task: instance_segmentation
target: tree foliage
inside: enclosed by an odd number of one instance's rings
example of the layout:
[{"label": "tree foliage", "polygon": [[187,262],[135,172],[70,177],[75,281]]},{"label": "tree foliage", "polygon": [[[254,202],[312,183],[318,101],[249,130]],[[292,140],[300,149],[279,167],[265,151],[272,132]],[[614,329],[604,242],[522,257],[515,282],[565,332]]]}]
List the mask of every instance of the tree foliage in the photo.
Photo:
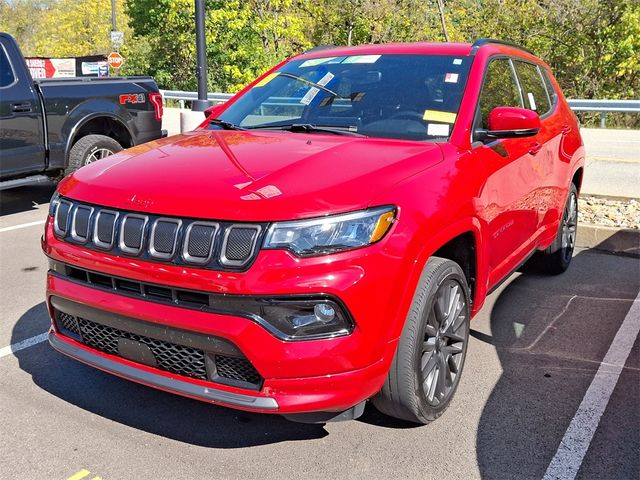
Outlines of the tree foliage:
[{"label": "tree foliage", "polygon": [[[577,98],[638,98],[640,89],[640,2],[635,0],[290,0],[206,0],[206,27],[209,89],[219,91],[236,91],[278,61],[316,45],[350,45],[399,41],[444,41],[442,18],[451,41],[473,41],[478,38],[489,37],[513,41],[534,51],[551,65],[567,96]],[[127,60],[121,73],[153,75],[163,88],[192,90],[196,88],[194,0],[117,0],[119,29],[125,31],[125,45],[122,50]],[[109,52],[110,0],[0,0],[0,29],[15,34],[26,54],[52,56],[104,53]]]}]

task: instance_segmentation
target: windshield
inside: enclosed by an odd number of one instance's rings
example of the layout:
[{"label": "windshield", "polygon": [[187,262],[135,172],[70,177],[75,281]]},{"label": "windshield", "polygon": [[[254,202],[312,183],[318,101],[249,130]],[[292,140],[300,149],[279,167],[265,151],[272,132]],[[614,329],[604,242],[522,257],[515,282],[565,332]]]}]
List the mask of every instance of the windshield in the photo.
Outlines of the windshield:
[{"label": "windshield", "polygon": [[302,132],[343,133],[377,137],[417,140],[429,140],[448,137],[455,121],[469,70],[470,58],[439,55],[356,55],[290,61],[277,71],[265,77],[220,115],[220,119],[227,124],[213,123],[211,129],[234,127],[248,129],[283,129]]}]

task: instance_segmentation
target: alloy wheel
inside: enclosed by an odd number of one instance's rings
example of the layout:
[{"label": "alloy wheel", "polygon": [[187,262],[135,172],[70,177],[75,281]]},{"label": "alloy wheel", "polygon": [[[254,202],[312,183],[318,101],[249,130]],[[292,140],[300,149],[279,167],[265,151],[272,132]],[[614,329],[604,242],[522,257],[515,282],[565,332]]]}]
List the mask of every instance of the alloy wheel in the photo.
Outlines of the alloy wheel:
[{"label": "alloy wheel", "polygon": [[450,280],[440,285],[436,293],[434,305],[429,313],[423,343],[421,357],[421,383],[427,402],[434,407],[447,402],[455,388],[462,366],[468,338],[466,301],[462,286],[456,280]]},{"label": "alloy wheel", "polygon": [[573,253],[575,244],[577,224],[577,200],[576,195],[572,192],[564,212],[562,226],[562,253],[565,261],[569,260]]},{"label": "alloy wheel", "polygon": [[114,152],[106,148],[99,148],[89,154],[85,160],[85,166],[106,157],[114,154]]}]

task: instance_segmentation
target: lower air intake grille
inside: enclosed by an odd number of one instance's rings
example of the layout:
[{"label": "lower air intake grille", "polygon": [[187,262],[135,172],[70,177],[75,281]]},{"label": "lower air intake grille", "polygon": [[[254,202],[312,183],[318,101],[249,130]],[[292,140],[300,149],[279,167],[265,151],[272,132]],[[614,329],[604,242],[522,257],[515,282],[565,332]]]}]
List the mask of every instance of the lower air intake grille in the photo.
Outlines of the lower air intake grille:
[{"label": "lower air intake grille", "polygon": [[241,358],[218,355],[215,355],[215,361],[218,375],[222,377],[243,381],[256,384],[261,383],[261,378],[259,374],[248,360]]},{"label": "lower air intake grille", "polygon": [[[173,373],[203,380],[207,380],[215,376],[215,381],[225,384],[227,379],[231,385],[235,381],[243,382],[245,388],[258,389],[262,384],[262,378],[250,362],[245,358],[209,353],[197,348],[190,347],[129,332],[123,330],[57,311],[56,316],[56,323],[61,334],[75,339],[94,349],[116,356],[121,356],[119,349],[119,339],[131,340],[146,345],[151,350],[158,368]],[[214,359],[215,366],[211,367],[212,371],[207,372],[207,356]],[[217,375],[212,375],[215,370]]]}]

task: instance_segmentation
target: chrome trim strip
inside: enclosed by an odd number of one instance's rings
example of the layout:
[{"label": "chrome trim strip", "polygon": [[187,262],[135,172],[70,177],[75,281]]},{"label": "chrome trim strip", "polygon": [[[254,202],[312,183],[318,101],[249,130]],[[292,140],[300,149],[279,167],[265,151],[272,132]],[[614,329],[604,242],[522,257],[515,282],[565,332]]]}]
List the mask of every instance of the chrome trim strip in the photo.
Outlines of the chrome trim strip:
[{"label": "chrome trim strip", "polygon": [[[75,241],[83,244],[88,242],[91,237],[91,224],[94,208],[84,205],[79,205],[74,209],[71,224],[71,238]],[[76,219],[77,213],[80,209],[89,211],[89,215],[87,227],[87,234],[85,238],[77,234],[76,227]]]},{"label": "chrome trim strip", "polygon": [[[73,203],[69,201],[61,198],[58,202],[54,216],[54,231],[59,237],[63,238],[67,235],[70,223],[70,219],[74,205]],[[69,211],[68,211],[66,224],[64,231],[60,228],[58,220],[59,209],[62,204],[69,205]]]},{"label": "chrome trim strip", "polygon": [[[202,265],[209,263],[212,258],[216,240],[219,229],[219,223],[196,221],[188,224],[183,240],[182,257],[185,262]],[[208,226],[213,228],[214,230],[211,241],[211,244],[207,258],[189,256],[188,249],[191,231],[194,226]]]},{"label": "chrome trim strip", "polygon": [[[244,224],[232,224],[226,228],[220,254],[220,265],[239,267],[243,266],[253,259],[255,252],[257,243],[262,229],[260,225]],[[234,228],[253,229],[257,231],[253,241],[250,252],[246,259],[243,261],[228,259],[225,254],[229,235]]]},{"label": "chrome trim strip", "polygon": [[[152,257],[166,260],[170,259],[176,254],[177,244],[180,234],[180,230],[182,225],[182,220],[173,218],[161,217],[155,220],[152,225],[148,251]],[[176,232],[173,240],[172,251],[169,253],[158,252],[154,247],[155,235],[156,227],[159,222],[171,223],[176,225]],[[144,229],[143,231],[143,241],[144,239]]]},{"label": "chrome trim strip", "polygon": [[[115,243],[116,237],[116,233],[117,225],[119,217],[119,212],[113,210],[103,209],[99,209],[97,213],[96,217],[94,221],[93,236],[92,240],[95,245],[100,248],[108,250],[112,249]],[[99,240],[98,233],[98,226],[100,217],[103,213],[106,214],[110,214],[114,215],[114,220],[112,228],[111,241],[110,243],[103,242]]]},{"label": "chrome trim strip", "polygon": [[[147,225],[149,216],[129,213],[124,215],[120,224],[119,235],[119,242],[118,244],[119,248],[122,252],[137,256],[141,253],[144,248],[145,242],[145,232]],[[135,218],[142,219],[143,223],[141,237],[141,241],[140,248],[137,249],[126,246],[124,242],[124,235],[125,227],[126,223],[129,218]]]},{"label": "chrome trim strip", "polygon": [[63,340],[54,332],[50,330],[48,338],[51,345],[57,351],[96,368],[146,385],[211,402],[262,410],[276,410],[280,407],[274,398],[242,394],[206,387],[189,382],[174,379],[159,374],[136,368],[76,346],[69,342]]}]

